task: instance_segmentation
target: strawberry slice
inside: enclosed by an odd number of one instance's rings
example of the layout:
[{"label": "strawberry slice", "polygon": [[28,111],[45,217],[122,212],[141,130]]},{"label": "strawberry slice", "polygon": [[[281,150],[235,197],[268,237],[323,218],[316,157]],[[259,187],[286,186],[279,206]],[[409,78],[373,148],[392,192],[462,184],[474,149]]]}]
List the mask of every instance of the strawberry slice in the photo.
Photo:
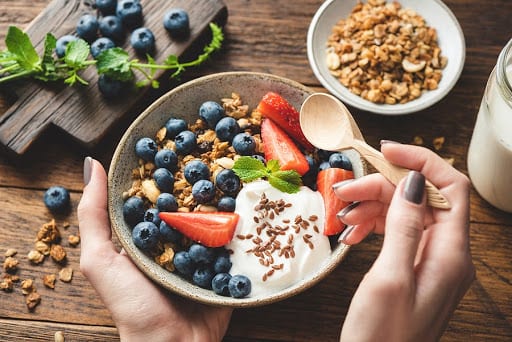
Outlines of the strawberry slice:
[{"label": "strawberry slice", "polygon": [[341,181],[354,178],[354,172],[339,168],[328,168],[318,172],[317,179],[317,189],[321,194],[324,200],[325,212],[325,222],[323,234],[328,236],[340,233],[344,228],[344,224],[337,218],[336,214],[348,204],[337,197],[332,189],[332,185]]},{"label": "strawberry slice", "polygon": [[296,170],[302,177],[309,169],[309,165],[305,156],[294,143],[291,138],[270,119],[264,119],[261,124],[261,136],[263,143],[263,149],[266,160],[278,160],[281,170]]},{"label": "strawberry slice", "polygon": [[269,92],[263,96],[258,105],[257,109],[262,115],[273,120],[277,125],[293,138],[299,145],[308,150],[312,150],[314,147],[305,137],[300,126],[300,114],[293,106],[280,95],[274,92]]},{"label": "strawberry slice", "polygon": [[220,247],[230,242],[233,237],[239,218],[238,213],[226,212],[205,213],[203,212],[161,212],[159,216],[164,222],[173,227],[189,238],[206,246],[211,247]]}]

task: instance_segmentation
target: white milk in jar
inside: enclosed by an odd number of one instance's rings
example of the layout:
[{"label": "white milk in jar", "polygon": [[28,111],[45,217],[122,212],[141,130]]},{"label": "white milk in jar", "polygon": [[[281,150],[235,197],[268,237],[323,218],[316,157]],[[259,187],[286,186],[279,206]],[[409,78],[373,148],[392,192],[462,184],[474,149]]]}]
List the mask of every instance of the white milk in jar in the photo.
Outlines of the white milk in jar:
[{"label": "white milk in jar", "polygon": [[480,195],[493,206],[508,212],[512,212],[512,40],[510,40],[498,57],[498,61],[489,78],[479,111],[469,149],[468,156],[468,172],[474,186]]}]

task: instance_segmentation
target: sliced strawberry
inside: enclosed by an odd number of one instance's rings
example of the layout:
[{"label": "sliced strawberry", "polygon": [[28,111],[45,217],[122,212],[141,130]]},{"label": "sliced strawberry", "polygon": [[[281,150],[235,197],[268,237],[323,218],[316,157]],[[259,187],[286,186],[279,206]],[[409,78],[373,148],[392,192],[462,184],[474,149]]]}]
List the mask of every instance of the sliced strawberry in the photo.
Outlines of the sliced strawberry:
[{"label": "sliced strawberry", "polygon": [[325,235],[333,235],[341,232],[344,228],[344,224],[337,218],[336,214],[348,204],[337,197],[332,189],[332,185],[341,181],[354,178],[353,172],[339,168],[328,168],[318,172],[317,179],[317,188],[324,200],[325,210],[325,223],[323,233]]},{"label": "sliced strawberry", "polygon": [[263,143],[263,149],[266,160],[278,160],[281,170],[296,170],[300,175],[304,175],[309,169],[309,165],[305,156],[294,143],[291,138],[270,119],[263,119],[261,125],[261,136]]},{"label": "sliced strawberry", "polygon": [[220,247],[230,242],[233,237],[239,218],[238,213],[226,212],[205,213],[203,212],[161,212],[159,215],[162,220],[189,238],[206,246],[211,247]]},{"label": "sliced strawberry", "polygon": [[274,92],[267,92],[260,101],[256,109],[264,116],[271,119],[282,129],[288,134],[299,144],[304,148],[308,150],[313,149],[313,146],[305,137],[300,126],[299,112],[287,101],[280,95]]}]

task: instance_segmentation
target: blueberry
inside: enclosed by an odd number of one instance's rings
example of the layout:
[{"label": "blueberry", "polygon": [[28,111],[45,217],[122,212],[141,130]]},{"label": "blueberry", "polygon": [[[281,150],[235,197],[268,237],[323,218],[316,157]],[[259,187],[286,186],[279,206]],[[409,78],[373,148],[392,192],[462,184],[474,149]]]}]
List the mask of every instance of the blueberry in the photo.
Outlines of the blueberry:
[{"label": "blueberry", "polygon": [[159,226],[161,222],[161,220],[159,216],[159,212],[158,209],[154,208],[150,208],[145,211],[143,220],[146,222],[151,222],[155,224],[157,226]]},{"label": "blueberry", "polygon": [[167,192],[169,193],[173,191],[174,185],[174,177],[173,175],[168,169],[164,168],[159,168],[154,171],[153,175],[153,179],[154,179],[159,189],[163,192]]},{"label": "blueberry", "polygon": [[350,160],[345,154],[337,152],[330,155],[329,159],[329,163],[331,167],[336,168],[341,168],[347,170],[352,171],[352,165]]},{"label": "blueberry", "polygon": [[134,228],[132,232],[132,239],[135,245],[140,249],[145,251],[149,251],[157,247],[159,239],[159,229],[154,223],[150,222],[139,222]]},{"label": "blueberry", "polygon": [[241,155],[253,155],[255,151],[256,145],[256,143],[253,137],[249,134],[244,132],[245,133],[240,133],[236,135],[235,136],[232,141],[232,145],[236,152]]},{"label": "blueberry", "polygon": [[189,130],[185,130],[176,135],[175,140],[175,144],[176,152],[179,154],[184,155],[188,154],[194,150],[197,145],[196,138],[195,134]]},{"label": "blueberry", "polygon": [[56,213],[64,213],[70,209],[70,196],[69,191],[65,188],[61,186],[52,186],[45,191],[44,198],[44,202],[46,206],[51,212]]},{"label": "blueberry", "polygon": [[135,152],[137,156],[145,161],[153,162],[158,149],[158,146],[154,140],[148,137],[143,137],[136,142],[135,148]]},{"label": "blueberry", "polygon": [[317,164],[314,158],[310,155],[305,155],[305,157],[308,163],[309,168],[307,172],[303,177],[316,177],[317,169]]},{"label": "blueberry", "polygon": [[191,245],[188,251],[190,257],[196,264],[209,265],[213,263],[215,259],[215,253],[214,249],[206,247],[206,246],[199,244],[196,243]]},{"label": "blueberry", "polygon": [[213,277],[212,281],[211,286],[214,292],[219,295],[226,296],[230,296],[229,288],[228,286],[229,282],[232,277],[229,273],[218,273]]},{"label": "blueberry", "polygon": [[96,8],[100,11],[103,16],[114,14],[116,9],[117,4],[117,0],[95,0]]},{"label": "blueberry", "polygon": [[130,38],[130,42],[136,53],[143,55],[149,54],[153,54],[155,47],[155,38],[153,32],[149,29],[145,27],[140,27],[133,31]]},{"label": "blueberry", "polygon": [[170,139],[175,139],[176,135],[183,131],[188,130],[188,125],[186,121],[182,119],[172,118],[170,118],[166,123],[165,125],[166,129],[166,137]]},{"label": "blueberry", "polygon": [[160,222],[159,229],[160,236],[165,242],[169,242],[173,243],[178,244],[182,241],[183,236],[182,233],[177,230],[173,228],[163,221]]},{"label": "blueberry", "polygon": [[205,266],[199,266],[194,272],[192,279],[195,284],[201,287],[206,289],[210,289],[212,285],[212,280],[215,275],[213,269],[212,271],[211,267]]},{"label": "blueberry", "polygon": [[321,171],[327,169],[331,167],[330,163],[327,161],[323,161],[323,163],[322,161],[318,167],[318,171]]},{"label": "blueberry", "polygon": [[57,56],[60,58],[64,57],[66,50],[66,48],[69,43],[78,39],[76,36],[70,35],[66,35],[61,37],[57,40],[56,45],[55,51]]},{"label": "blueberry", "polygon": [[266,164],[266,161],[264,156],[258,154],[254,154],[253,156],[252,154],[252,157],[259,160],[264,164]]},{"label": "blueberry", "polygon": [[175,254],[173,261],[175,267],[178,272],[185,276],[192,276],[196,268],[195,264],[190,257],[188,252],[184,251],[180,251]]},{"label": "blueberry", "polygon": [[192,160],[187,163],[184,168],[184,176],[187,181],[191,184],[195,183],[199,180],[204,179],[206,180],[210,178],[210,171],[208,167],[205,163],[200,160]]},{"label": "blueberry", "polygon": [[229,292],[232,297],[237,298],[242,298],[248,295],[251,291],[251,283],[250,279],[243,275],[234,275],[229,281],[228,286]]},{"label": "blueberry", "polygon": [[117,16],[111,15],[103,17],[99,20],[99,29],[102,36],[107,37],[113,40],[118,42],[123,40],[124,36],[124,29],[121,20]]},{"label": "blueberry", "polygon": [[225,117],[221,119],[218,122],[215,127],[215,132],[219,140],[231,142],[234,136],[239,133],[240,127],[235,119],[231,117]]},{"label": "blueberry", "polygon": [[236,175],[234,171],[230,169],[222,169],[217,175],[215,181],[216,187],[226,194],[236,194],[239,190],[241,185],[240,178]]},{"label": "blueberry", "polygon": [[189,34],[190,30],[189,23],[189,18],[188,13],[184,10],[179,8],[175,8],[168,11],[164,14],[163,23],[166,30],[173,36],[180,38],[185,37]]},{"label": "blueberry", "polygon": [[192,195],[195,201],[200,204],[209,202],[213,200],[215,196],[215,187],[213,183],[209,180],[201,179],[194,183],[192,187]]},{"label": "blueberry", "polygon": [[229,255],[225,254],[220,254],[217,258],[214,263],[213,267],[215,272],[218,273],[228,273],[232,266],[232,262],[230,260]]},{"label": "blueberry", "polygon": [[327,161],[329,159],[330,155],[334,153],[333,151],[329,151],[321,149],[319,149],[318,152],[318,156],[320,160],[324,160]]},{"label": "blueberry", "polygon": [[175,171],[178,167],[178,158],[176,154],[173,150],[164,148],[157,152],[154,158],[154,161],[157,168],[165,168],[169,170],[170,171]]},{"label": "blueberry", "polygon": [[225,114],[223,107],[218,103],[214,101],[207,101],[200,105],[199,112],[199,117],[207,123],[210,128],[214,129],[219,121]]},{"label": "blueberry", "polygon": [[109,38],[105,37],[100,37],[93,42],[90,47],[91,55],[95,58],[101,54],[101,52],[102,52],[108,49],[115,47],[115,43]]},{"label": "blueberry", "polygon": [[218,211],[225,212],[234,212],[236,207],[236,199],[230,196],[224,196],[219,199],[217,206]]},{"label": "blueberry", "polygon": [[157,201],[156,203],[157,209],[161,212],[173,212],[177,211],[178,207],[178,205],[175,196],[170,193],[164,192],[157,197]]},{"label": "blueberry", "polygon": [[79,18],[76,29],[77,35],[81,38],[89,42],[93,41],[97,36],[97,32],[99,27],[99,23],[95,15],[89,14],[84,14]]},{"label": "blueberry", "polygon": [[125,220],[129,225],[133,227],[139,222],[143,221],[145,212],[144,205],[142,198],[136,196],[132,196],[125,201],[123,205],[123,216]]},{"label": "blueberry", "polygon": [[128,28],[132,28],[140,26],[142,23],[143,18],[142,11],[142,7],[139,0],[122,0],[117,3],[116,14],[121,20],[123,24]]},{"label": "blueberry", "polygon": [[101,93],[106,99],[114,99],[118,98],[129,89],[130,82],[126,81],[121,81],[108,76],[105,74],[100,74],[98,81],[98,86]]}]

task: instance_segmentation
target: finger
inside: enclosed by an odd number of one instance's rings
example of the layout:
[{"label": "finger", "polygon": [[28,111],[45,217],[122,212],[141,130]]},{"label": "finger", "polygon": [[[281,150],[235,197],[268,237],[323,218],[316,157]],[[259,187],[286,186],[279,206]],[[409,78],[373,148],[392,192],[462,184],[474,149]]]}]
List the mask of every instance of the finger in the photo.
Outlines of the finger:
[{"label": "finger", "polygon": [[380,216],[386,216],[388,205],[382,203],[378,201],[364,201],[362,202],[354,202],[350,204],[339,212],[337,216],[344,224],[349,225],[354,225],[362,223],[370,220]]},{"label": "finger", "polygon": [[384,230],[384,222],[385,218],[382,216],[378,216],[366,221],[357,224],[352,226],[347,226],[340,236],[338,240],[348,245],[354,245],[359,243],[363,241],[366,237],[372,233],[377,233],[382,234]]},{"label": "finger", "polygon": [[349,182],[346,181],[334,184],[333,189],[336,195],[341,199],[346,202],[365,201],[370,200],[375,201],[379,201],[383,203],[389,203],[395,190],[395,186],[381,175],[378,173],[373,173],[354,180]]}]

